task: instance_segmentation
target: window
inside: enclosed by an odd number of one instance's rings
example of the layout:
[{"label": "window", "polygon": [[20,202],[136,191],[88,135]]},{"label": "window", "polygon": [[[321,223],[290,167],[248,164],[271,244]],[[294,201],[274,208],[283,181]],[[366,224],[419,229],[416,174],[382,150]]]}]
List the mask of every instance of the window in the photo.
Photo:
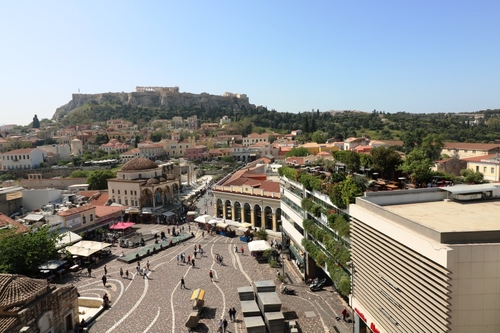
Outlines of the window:
[{"label": "window", "polygon": [[476,166],[476,172],[479,172],[479,166]]},{"label": "window", "polygon": [[486,173],[487,171],[487,167],[483,167],[483,173]]},{"label": "window", "polygon": [[128,199],[125,199],[124,201],[126,206],[128,206]]},{"label": "window", "polygon": [[127,195],[127,190],[126,191],[125,189],[124,194]]},{"label": "window", "polygon": [[112,191],[113,195],[115,191],[114,190],[113,188]]},{"label": "window", "polygon": [[93,214],[90,214],[90,221],[91,223],[94,219],[94,218]]},{"label": "window", "polygon": [[83,223],[84,224],[86,224],[86,216],[84,216],[82,217]]},{"label": "window", "polygon": [[118,190],[118,195],[120,195],[120,190]]},{"label": "window", "polygon": [[494,174],[494,167],[491,167],[491,173]]},{"label": "window", "polygon": [[121,199],[119,197],[118,201],[118,204],[121,204]]}]

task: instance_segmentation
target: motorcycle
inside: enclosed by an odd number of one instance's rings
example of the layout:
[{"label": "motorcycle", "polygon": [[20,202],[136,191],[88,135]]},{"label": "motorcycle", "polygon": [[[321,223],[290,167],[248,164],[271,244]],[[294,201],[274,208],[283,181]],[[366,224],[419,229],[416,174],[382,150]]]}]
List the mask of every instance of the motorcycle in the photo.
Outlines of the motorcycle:
[{"label": "motorcycle", "polygon": [[326,278],[324,278],[322,279],[312,283],[310,286],[310,290],[313,291],[318,291],[323,289],[324,285],[326,282]]},{"label": "motorcycle", "polygon": [[282,294],[293,295],[295,295],[295,290],[294,290],[290,288],[287,288],[286,286],[282,288],[281,291]]}]

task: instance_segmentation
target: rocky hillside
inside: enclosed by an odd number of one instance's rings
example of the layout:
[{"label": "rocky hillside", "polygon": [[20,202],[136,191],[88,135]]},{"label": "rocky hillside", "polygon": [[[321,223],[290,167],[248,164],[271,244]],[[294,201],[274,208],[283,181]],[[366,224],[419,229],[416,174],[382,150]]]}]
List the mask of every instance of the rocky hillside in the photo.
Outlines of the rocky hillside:
[{"label": "rocky hillside", "polygon": [[[230,96],[211,95],[206,93],[199,94],[185,93],[163,91],[161,92],[145,92],[113,93],[87,94],[73,94],[72,99],[66,104],[56,109],[53,119],[68,124],[77,121],[85,121],[86,118],[102,121],[106,120],[110,117],[123,116],[128,119],[127,114],[135,110],[139,109],[144,111],[149,109],[154,110],[158,117],[169,116],[161,113],[176,110],[202,110],[202,113],[211,110],[228,110],[235,111],[256,109],[255,105],[249,103],[249,99],[244,94],[242,97]],[[113,112],[105,112],[106,114],[101,114],[103,109],[108,110],[112,108]],[[72,114],[76,112],[81,114]]]}]

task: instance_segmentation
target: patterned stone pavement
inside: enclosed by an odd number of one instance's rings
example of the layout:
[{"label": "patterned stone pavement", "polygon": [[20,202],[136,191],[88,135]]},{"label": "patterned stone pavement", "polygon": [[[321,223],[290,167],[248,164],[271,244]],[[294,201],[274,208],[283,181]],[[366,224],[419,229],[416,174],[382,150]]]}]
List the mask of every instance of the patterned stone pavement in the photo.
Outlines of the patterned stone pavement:
[{"label": "patterned stone pavement", "polygon": [[[189,299],[193,289],[202,288],[206,290],[205,309],[196,332],[216,332],[218,320],[223,316],[229,321],[228,311],[229,307],[235,307],[237,311],[237,319],[235,323],[229,322],[229,332],[246,332],[242,319],[237,292],[238,287],[248,285],[255,280],[263,280],[276,279],[276,271],[264,263],[260,264],[249,255],[247,246],[237,238],[228,238],[216,235],[203,237],[197,229],[195,238],[149,257],[151,270],[145,279],[136,272],[136,263],[126,264],[112,258],[107,262],[101,262],[100,267],[92,269],[92,277],[87,277],[83,271],[69,282],[77,285],[79,293],[83,296],[102,297],[106,291],[111,297],[111,308],[103,313],[89,328],[89,332],[104,333],[188,332],[185,324],[192,305]],[[329,287],[322,291],[313,293],[301,282],[297,271],[291,262],[286,262],[285,274],[290,282],[289,286],[296,291],[296,295],[280,295],[286,319],[296,319],[304,333],[333,332],[352,332],[352,325],[335,319],[345,306],[342,299]],[[205,252],[203,258],[195,258],[195,267],[185,264],[176,264],[175,255],[182,253],[193,256],[194,246],[200,244]],[[168,227],[164,225],[139,225],[142,233],[159,233]],[[107,287],[104,287],[101,279],[104,273],[104,264],[108,265]],[[119,272],[120,267],[130,272],[130,279],[121,278]],[[245,246],[245,255],[233,252],[235,243],[238,247]],[[214,261],[216,252],[225,258],[222,266]],[[114,255],[118,255],[123,251],[127,254],[127,250],[115,246],[112,251]],[[184,276],[187,289],[180,289],[180,279]],[[209,273],[210,268],[215,272],[214,282],[210,282]],[[147,264],[143,259],[141,266]]]}]

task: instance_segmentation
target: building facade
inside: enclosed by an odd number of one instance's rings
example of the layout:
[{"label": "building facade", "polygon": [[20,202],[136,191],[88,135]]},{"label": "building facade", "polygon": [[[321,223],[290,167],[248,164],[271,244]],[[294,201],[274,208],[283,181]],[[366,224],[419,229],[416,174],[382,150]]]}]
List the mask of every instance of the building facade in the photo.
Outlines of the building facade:
[{"label": "building facade", "polygon": [[500,327],[498,312],[500,308],[500,290],[497,282],[500,277],[500,228],[496,222],[497,201],[488,199],[498,198],[500,191],[495,185],[458,185],[453,187],[422,189],[411,191],[371,192],[357,198],[355,204],[350,205],[351,225],[352,286],[351,304],[355,312],[355,332],[496,332]]},{"label": "building facade", "polygon": [[281,216],[279,182],[268,180],[264,170],[267,166],[257,166],[255,161],[253,165],[229,175],[216,184],[213,189],[215,210],[218,217],[235,221],[251,223],[253,227],[262,228],[276,231],[280,230]]},{"label": "building facade", "polygon": [[39,168],[41,163],[43,163],[46,157],[46,153],[42,150],[37,148],[29,148],[27,149],[20,149],[14,150],[7,152],[1,154],[2,166],[3,170],[33,169]]}]

